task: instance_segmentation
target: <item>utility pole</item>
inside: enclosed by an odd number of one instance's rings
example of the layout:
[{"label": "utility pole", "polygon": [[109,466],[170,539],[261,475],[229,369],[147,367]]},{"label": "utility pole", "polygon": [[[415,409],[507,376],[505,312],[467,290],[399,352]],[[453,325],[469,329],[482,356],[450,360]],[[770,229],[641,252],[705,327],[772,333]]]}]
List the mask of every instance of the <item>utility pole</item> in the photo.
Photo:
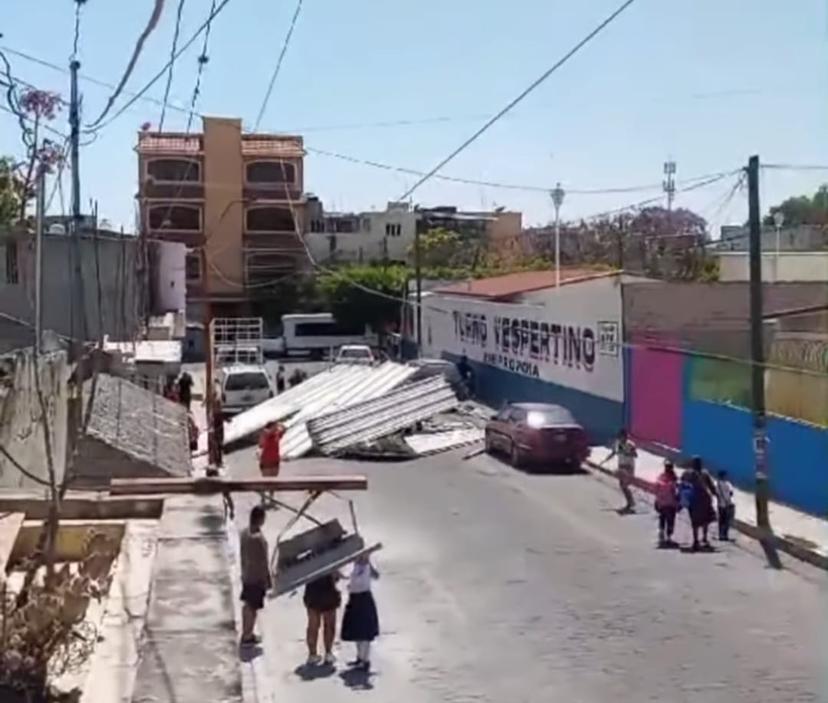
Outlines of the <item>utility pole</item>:
[{"label": "utility pole", "polygon": [[565,192],[559,181],[550,193],[555,210],[554,234],[555,238],[555,277],[556,287],[560,286],[561,280],[560,275],[561,271],[560,262],[560,209],[565,196]]},{"label": "utility pole", "polygon": [[69,366],[74,375],[75,383],[70,385],[67,407],[66,461],[64,471],[70,471],[75,453],[82,420],[82,409],[84,374],[83,369],[83,343],[85,339],[85,325],[77,323],[84,319],[84,301],[82,282],[82,265],[80,253],[81,212],[80,207],[79,151],[80,127],[78,83],[77,82],[80,63],[74,59],[70,64],[71,83],[69,117],[70,127],[70,140],[72,212],[71,237],[69,250],[70,264],[70,299],[71,339],[69,353]]},{"label": "utility pole", "polygon": [[421,258],[421,235],[424,224],[424,216],[421,212],[421,216],[416,219],[414,248],[415,260],[416,300],[416,333],[418,358],[420,355],[422,336],[422,281]]},{"label": "utility pole", "polygon": [[762,254],[762,233],[759,194],[759,156],[751,156],[747,167],[749,226],[750,320],[751,377],[752,383],[752,406],[754,438],[756,521],[760,540],[768,562],[772,568],[782,568],[776,548],[770,522],[768,506],[769,496],[769,485],[767,469],[767,446],[764,369],[765,369],[763,323]]},{"label": "utility pole", "polygon": [[665,178],[663,182],[663,189],[667,197],[667,207],[668,213],[671,213],[676,190],[675,180],[676,164],[674,160],[669,160],[664,163],[664,170]]},{"label": "utility pole", "polygon": [[38,163],[37,183],[36,210],[35,271],[35,349],[38,357],[42,350],[42,299],[43,287],[42,282],[44,225],[45,197],[45,169]]}]

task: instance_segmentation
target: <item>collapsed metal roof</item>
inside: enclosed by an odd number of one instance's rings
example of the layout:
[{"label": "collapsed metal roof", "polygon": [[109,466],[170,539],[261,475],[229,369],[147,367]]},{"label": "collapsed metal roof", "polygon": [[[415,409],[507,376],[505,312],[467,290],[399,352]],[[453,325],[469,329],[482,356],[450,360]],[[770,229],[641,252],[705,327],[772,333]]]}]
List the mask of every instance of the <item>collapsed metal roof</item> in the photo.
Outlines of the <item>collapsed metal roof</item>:
[{"label": "collapsed metal roof", "polygon": [[458,400],[451,387],[442,375],[411,384],[380,396],[375,394],[372,399],[349,405],[339,410],[309,419],[307,429],[315,447],[325,454],[334,454],[354,445],[366,443],[399,431],[457,406]]},{"label": "collapsed metal roof", "polygon": [[425,456],[484,441],[484,430],[480,428],[467,427],[429,433],[415,434],[404,438],[406,443],[417,455]]}]

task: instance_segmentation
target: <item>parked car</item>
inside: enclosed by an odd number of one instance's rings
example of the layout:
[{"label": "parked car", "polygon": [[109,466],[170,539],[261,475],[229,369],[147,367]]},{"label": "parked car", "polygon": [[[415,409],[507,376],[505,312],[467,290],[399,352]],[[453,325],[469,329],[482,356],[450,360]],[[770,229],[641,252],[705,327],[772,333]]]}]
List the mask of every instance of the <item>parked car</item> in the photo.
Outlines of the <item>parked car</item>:
[{"label": "parked car", "polygon": [[578,467],[589,455],[589,444],[586,432],[567,409],[558,405],[538,403],[508,403],[487,424],[485,430],[485,445],[487,453],[504,453],[514,466],[567,463]]},{"label": "parked car", "polygon": [[366,345],[343,345],[339,350],[334,363],[341,364],[353,364],[370,365],[375,362],[375,357],[370,347]]},{"label": "parked car", "polygon": [[409,365],[417,369],[414,374],[410,379],[410,382],[419,381],[439,375],[444,377],[461,400],[465,400],[468,396],[468,390],[455,363],[446,360],[435,358],[421,358],[409,362]]},{"label": "parked car", "polygon": [[257,365],[232,365],[221,368],[219,376],[219,383],[221,392],[222,410],[225,415],[232,415],[248,409],[274,396],[273,388],[268,373],[264,367]]}]

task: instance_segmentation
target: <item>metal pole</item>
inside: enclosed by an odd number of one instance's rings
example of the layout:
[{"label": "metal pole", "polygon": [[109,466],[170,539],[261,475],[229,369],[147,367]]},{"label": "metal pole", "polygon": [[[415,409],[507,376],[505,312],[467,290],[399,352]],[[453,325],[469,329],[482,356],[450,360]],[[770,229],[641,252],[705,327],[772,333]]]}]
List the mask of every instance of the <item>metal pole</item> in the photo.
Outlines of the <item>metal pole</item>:
[{"label": "metal pole", "polygon": [[764,365],[763,310],[761,224],[759,194],[759,156],[751,156],[747,170],[750,241],[749,246],[750,295],[750,337],[753,423],[754,439],[756,520],[760,540],[770,567],[782,568],[776,548],[768,512],[769,486],[767,470],[767,446]]},{"label": "metal pole", "polygon": [[421,247],[420,240],[422,227],[424,226],[422,217],[416,220],[414,249],[415,259],[416,297],[416,330],[418,357],[419,356],[422,342],[422,281],[421,258]]},{"label": "metal pole", "polygon": [[36,209],[35,272],[35,348],[38,355],[42,352],[42,302],[43,292],[42,279],[45,196],[45,170],[38,164]]},{"label": "metal pole", "polygon": [[560,287],[560,216],[560,209],[564,199],[565,193],[559,181],[551,194],[555,211],[555,230],[554,234],[555,238],[555,274],[556,287]]}]

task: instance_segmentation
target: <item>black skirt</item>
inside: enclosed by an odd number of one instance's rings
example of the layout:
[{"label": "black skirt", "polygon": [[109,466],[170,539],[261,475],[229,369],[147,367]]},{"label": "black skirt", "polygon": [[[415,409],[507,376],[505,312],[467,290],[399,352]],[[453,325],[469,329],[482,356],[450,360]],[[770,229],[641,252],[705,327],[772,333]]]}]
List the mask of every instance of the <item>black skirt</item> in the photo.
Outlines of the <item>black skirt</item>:
[{"label": "black skirt", "polygon": [[303,601],[307,609],[317,612],[327,612],[338,609],[341,604],[341,597],[333,576],[329,575],[320,578],[306,585]]},{"label": "black skirt", "polygon": [[379,635],[379,625],[377,609],[372,593],[368,592],[356,593],[351,594],[345,609],[341,632],[341,640],[350,642],[372,641]]}]

